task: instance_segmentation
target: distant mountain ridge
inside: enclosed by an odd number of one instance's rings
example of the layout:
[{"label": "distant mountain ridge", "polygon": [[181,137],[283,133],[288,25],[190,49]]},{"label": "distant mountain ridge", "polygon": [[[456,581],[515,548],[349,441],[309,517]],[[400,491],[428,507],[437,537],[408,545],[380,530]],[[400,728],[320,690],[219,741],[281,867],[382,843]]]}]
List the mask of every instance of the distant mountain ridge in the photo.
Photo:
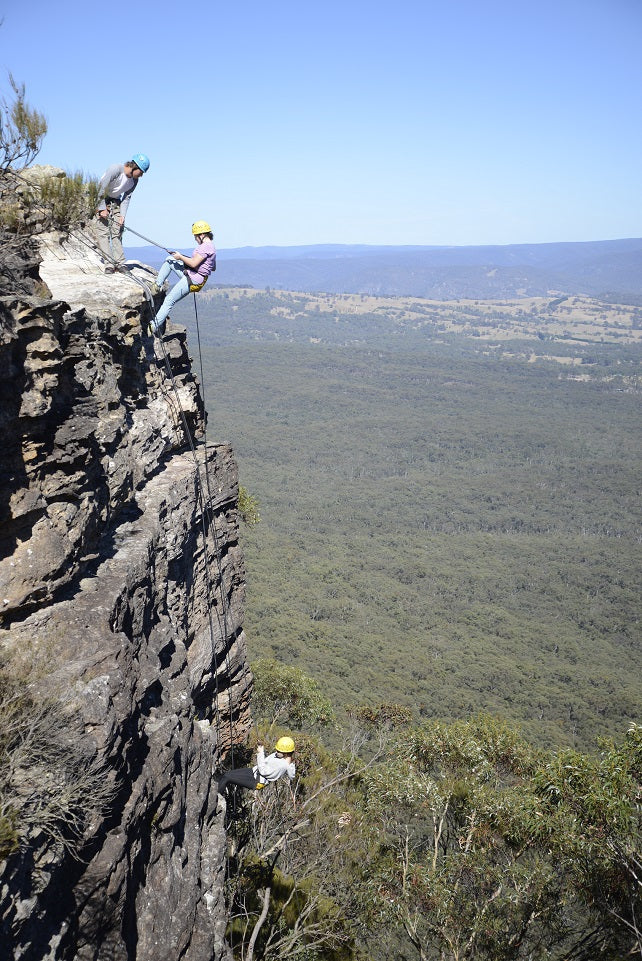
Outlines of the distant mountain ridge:
[{"label": "distant mountain ridge", "polygon": [[[293,247],[248,247],[219,250],[215,281],[219,284],[293,290],[305,292],[360,293],[384,296],[417,296],[441,300],[478,298],[495,299],[556,294],[581,294],[637,302],[642,296],[642,238],[621,240],[518,245],[449,247],[428,246],[308,245]],[[162,261],[162,250],[152,247],[128,248],[129,256],[155,265]]]}]

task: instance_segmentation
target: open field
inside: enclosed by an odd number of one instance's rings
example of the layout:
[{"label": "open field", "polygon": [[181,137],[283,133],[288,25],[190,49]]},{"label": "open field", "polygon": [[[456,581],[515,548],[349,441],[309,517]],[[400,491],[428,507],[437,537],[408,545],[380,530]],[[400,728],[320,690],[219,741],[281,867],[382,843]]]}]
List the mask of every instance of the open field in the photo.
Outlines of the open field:
[{"label": "open field", "polygon": [[[355,322],[362,321],[361,339],[367,338],[368,326],[378,331],[381,322],[385,323],[391,336],[415,333],[431,336],[459,334],[492,342],[521,339],[589,344],[609,343],[622,345],[642,342],[642,307],[605,303],[588,297],[526,298],[507,301],[469,300],[439,302],[420,298],[389,297],[349,294],[308,294],[276,290],[262,291],[245,288],[214,288],[201,294],[202,302],[217,313],[221,311],[236,320],[240,312],[245,319],[237,333],[253,333],[257,339],[265,339],[271,333],[275,340],[298,339],[304,323],[316,326],[324,321],[337,325],[336,336],[344,331],[349,338],[355,339]],[[248,309],[253,302],[261,312],[261,324],[253,331],[248,325]],[[323,333],[309,332],[309,342],[324,340]]]}]

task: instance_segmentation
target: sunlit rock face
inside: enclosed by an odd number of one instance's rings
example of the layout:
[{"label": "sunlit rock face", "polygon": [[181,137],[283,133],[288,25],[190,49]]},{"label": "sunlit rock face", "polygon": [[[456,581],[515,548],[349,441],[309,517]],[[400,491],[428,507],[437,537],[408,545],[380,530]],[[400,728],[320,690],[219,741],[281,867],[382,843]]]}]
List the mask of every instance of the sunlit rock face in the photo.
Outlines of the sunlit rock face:
[{"label": "sunlit rock face", "polygon": [[[222,817],[216,813],[216,772],[230,744],[241,742],[249,726],[250,677],[242,628],[245,576],[238,540],[237,469],[230,446],[205,443],[205,416],[183,329],[170,326],[162,344],[150,336],[149,270],[140,264],[126,273],[105,275],[87,234],[70,241],[55,235],[38,235],[14,281],[3,275],[0,304],[0,659],[9,664],[18,652],[47,667],[35,673],[38,697],[59,699],[82,754],[104,766],[105,798],[83,811],[74,853],[33,829],[0,867],[0,950],[17,959],[199,959],[225,958],[224,841]],[[18,778],[16,790],[29,791],[29,771]]]}]

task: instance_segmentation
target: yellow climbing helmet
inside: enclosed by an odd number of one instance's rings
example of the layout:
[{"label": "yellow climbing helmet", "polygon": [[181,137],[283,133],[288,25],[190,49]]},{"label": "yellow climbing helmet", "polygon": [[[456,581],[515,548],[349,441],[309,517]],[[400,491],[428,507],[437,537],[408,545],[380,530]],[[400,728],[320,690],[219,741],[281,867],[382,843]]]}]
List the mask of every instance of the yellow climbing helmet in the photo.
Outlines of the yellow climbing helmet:
[{"label": "yellow climbing helmet", "polygon": [[210,225],[206,222],[202,220],[195,222],[192,226],[192,231],[193,235],[208,233],[212,232]]},{"label": "yellow climbing helmet", "polygon": [[292,738],[288,736],[280,737],[276,743],[275,750],[278,752],[287,754],[294,752],[295,748],[294,742]]}]

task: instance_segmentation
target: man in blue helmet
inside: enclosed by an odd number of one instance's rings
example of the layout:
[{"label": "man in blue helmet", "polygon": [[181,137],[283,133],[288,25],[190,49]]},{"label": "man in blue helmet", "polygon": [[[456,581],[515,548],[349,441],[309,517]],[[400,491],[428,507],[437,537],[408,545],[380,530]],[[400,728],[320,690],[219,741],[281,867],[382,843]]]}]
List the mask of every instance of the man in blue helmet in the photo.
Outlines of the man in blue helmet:
[{"label": "man in blue helmet", "polygon": [[144,153],[133,154],[132,159],[122,164],[115,164],[107,168],[101,179],[99,186],[100,203],[98,207],[95,228],[96,237],[103,257],[106,262],[105,273],[112,273],[124,263],[125,258],[122,246],[122,236],[125,219],[131,196],[137,185],[138,181],[149,168],[150,164],[149,159]]}]

